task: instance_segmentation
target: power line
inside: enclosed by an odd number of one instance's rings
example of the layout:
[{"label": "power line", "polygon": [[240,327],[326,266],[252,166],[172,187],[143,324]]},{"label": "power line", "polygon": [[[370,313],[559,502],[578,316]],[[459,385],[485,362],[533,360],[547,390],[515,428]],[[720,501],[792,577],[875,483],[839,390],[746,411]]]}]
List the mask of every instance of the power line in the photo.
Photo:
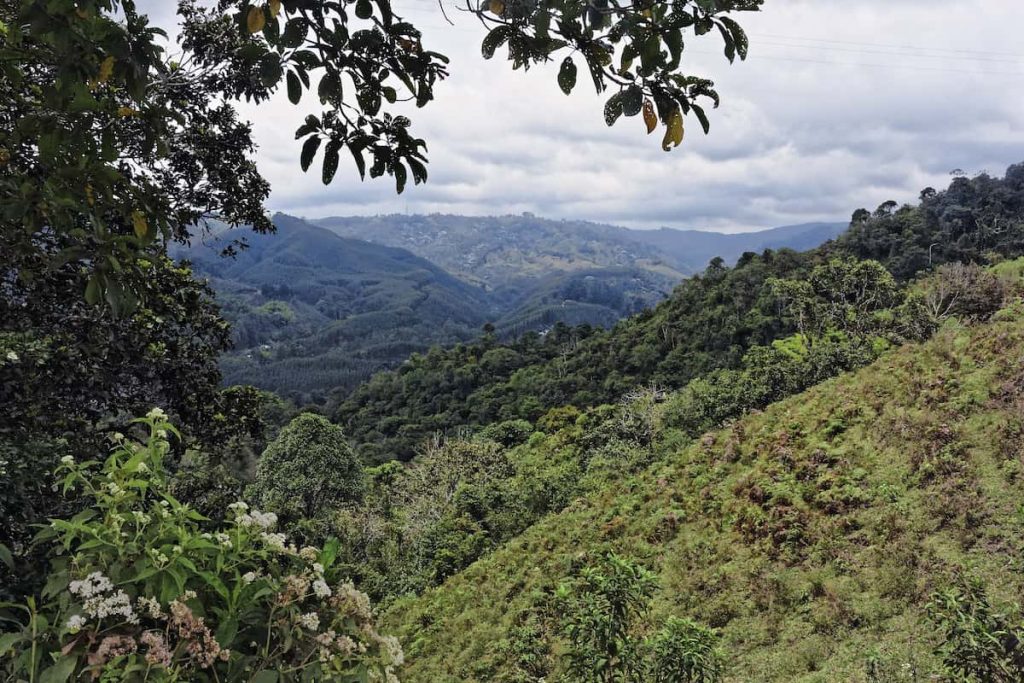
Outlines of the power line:
[{"label": "power line", "polygon": [[849,48],[821,45],[802,45],[754,38],[750,41],[752,47],[763,45],[801,49],[866,54],[872,54],[903,57],[915,59],[941,59],[953,61],[978,62],[986,62],[1021,65],[1024,58],[973,57],[960,55],[942,55],[916,54],[896,51],[874,50],[859,48]]}]

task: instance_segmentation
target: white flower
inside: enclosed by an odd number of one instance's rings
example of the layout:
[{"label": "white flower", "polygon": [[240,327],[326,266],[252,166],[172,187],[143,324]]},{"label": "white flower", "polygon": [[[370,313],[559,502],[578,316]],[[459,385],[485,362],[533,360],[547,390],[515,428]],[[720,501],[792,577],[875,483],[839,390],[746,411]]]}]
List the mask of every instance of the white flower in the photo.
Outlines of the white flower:
[{"label": "white flower", "polygon": [[6,360],[10,362],[18,362],[19,358],[17,354],[12,350],[6,354]]},{"label": "white flower", "polygon": [[124,441],[125,437],[123,433],[119,432],[114,432],[111,436],[112,440],[117,443]]},{"label": "white flower", "polygon": [[243,512],[248,510],[249,508],[248,504],[243,501],[238,501],[228,505],[228,509],[235,512]]},{"label": "white flower", "polygon": [[217,532],[213,535],[219,544],[228,549],[232,548],[232,543],[229,534],[222,532]]},{"label": "white flower", "polygon": [[312,612],[301,615],[299,621],[301,626],[311,631],[316,631],[319,626],[319,616],[315,613]]},{"label": "white flower", "polygon": [[96,619],[102,619],[113,616],[120,616],[126,621],[133,624],[138,622],[138,617],[132,609],[130,599],[124,591],[119,590],[106,596],[96,595],[85,600],[83,608],[87,614]]},{"label": "white flower", "polygon": [[68,590],[73,594],[86,599],[113,589],[113,583],[99,571],[90,574],[84,579],[70,582]]},{"label": "white flower", "polygon": [[285,547],[286,537],[283,533],[262,532],[261,537],[266,546],[272,550],[282,551]]},{"label": "white flower", "polygon": [[66,466],[71,466],[74,462],[74,458],[69,455],[64,455],[60,460],[61,463]]},{"label": "white flower", "polygon": [[158,407],[155,407],[147,413],[146,417],[154,420],[165,419],[166,415],[162,409]]},{"label": "white flower", "polygon": [[136,473],[144,473],[149,471],[148,465],[144,462],[139,462],[136,468]]},{"label": "white flower", "polygon": [[116,496],[122,492],[121,487],[117,483],[113,482],[109,482],[106,487],[112,496]]},{"label": "white flower", "polygon": [[323,579],[318,579],[312,583],[312,587],[313,591],[317,597],[322,599],[330,596],[332,593],[331,589]]},{"label": "white flower", "polygon": [[241,577],[244,584],[251,584],[258,578],[256,573],[252,571],[249,571]]},{"label": "white flower", "polygon": [[308,562],[312,562],[316,561],[319,556],[319,552],[317,548],[312,546],[304,546],[299,552],[300,557]]},{"label": "white flower", "polygon": [[87,621],[80,615],[73,615],[68,620],[65,627],[72,633],[76,633],[84,627]]},{"label": "white flower", "polygon": [[324,568],[322,564],[317,562],[312,565],[313,570],[315,574],[322,576],[324,572]]},{"label": "white flower", "polygon": [[166,439],[168,434],[166,430],[164,429],[158,429],[155,434],[157,438],[162,439]]}]

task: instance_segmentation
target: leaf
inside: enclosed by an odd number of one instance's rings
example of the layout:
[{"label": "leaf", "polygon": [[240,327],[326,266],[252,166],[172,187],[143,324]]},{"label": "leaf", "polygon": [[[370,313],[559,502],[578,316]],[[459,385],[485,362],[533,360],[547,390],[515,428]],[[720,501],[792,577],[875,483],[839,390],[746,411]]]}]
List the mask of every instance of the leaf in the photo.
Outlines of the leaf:
[{"label": "leaf", "polygon": [[666,132],[662,144],[663,151],[670,151],[674,147],[678,147],[682,142],[684,136],[683,119],[681,111],[677,107],[672,113],[666,125]]},{"label": "leaf", "polygon": [[653,104],[649,99],[645,99],[643,103],[642,110],[643,119],[647,130],[647,134],[653,133],[657,125],[657,117],[655,113]]},{"label": "leaf", "polygon": [[217,630],[215,636],[218,643],[221,647],[226,648],[230,646],[237,635],[238,629],[238,618],[230,617],[223,620]]},{"label": "leaf", "polygon": [[8,633],[0,636],[0,657],[5,656],[10,649],[24,637],[19,633]]},{"label": "leaf", "polygon": [[489,11],[494,14],[498,16],[503,16],[505,9],[505,3],[501,0],[489,0],[488,7]]},{"label": "leaf", "polygon": [[394,169],[393,173],[396,181],[396,189],[398,194],[401,194],[404,190],[407,180],[407,172],[405,166],[400,161],[396,161],[394,165]]},{"label": "leaf", "polygon": [[357,17],[364,20],[372,18],[372,5],[370,0],[357,0],[355,8],[355,13]]},{"label": "leaf", "polygon": [[570,94],[576,84],[577,76],[577,68],[571,57],[566,57],[562,63],[557,77],[558,85],[565,94]]},{"label": "leaf", "polygon": [[623,113],[623,94],[620,90],[609,98],[604,107],[604,119],[607,126],[612,126]]},{"label": "leaf", "polygon": [[709,132],[710,124],[703,107],[696,104],[691,104],[691,108],[697,117],[706,135]]},{"label": "leaf", "polygon": [[494,56],[495,50],[510,38],[512,32],[512,28],[506,25],[502,25],[491,30],[482,42],[481,47],[482,56],[486,59],[490,59]]},{"label": "leaf", "polygon": [[273,17],[277,17],[280,12],[281,8],[281,0],[269,0],[268,6],[269,6],[270,15]]},{"label": "leaf", "polygon": [[250,683],[277,683],[278,679],[278,674],[276,671],[268,670],[263,670],[258,672],[250,679]]},{"label": "leaf", "polygon": [[289,71],[286,76],[287,88],[287,92],[289,100],[292,104],[297,104],[300,102],[302,91],[302,85],[298,75],[294,71]]},{"label": "leaf", "polygon": [[309,165],[312,164],[322,138],[316,135],[314,135],[302,143],[302,153],[299,158],[299,163],[302,167],[303,173],[309,170]]},{"label": "leaf", "polygon": [[634,116],[640,112],[642,108],[643,98],[643,93],[640,87],[634,84],[627,87],[623,94],[622,104],[623,114],[630,117]]},{"label": "leaf", "polygon": [[39,678],[39,683],[63,683],[68,680],[76,668],[77,660],[77,656],[64,656],[57,661],[54,665],[43,671]]},{"label": "leaf", "polygon": [[261,7],[252,6],[247,14],[246,23],[247,30],[251,35],[262,31],[266,23],[266,19]]},{"label": "leaf", "polygon": [[339,159],[339,151],[341,144],[338,140],[330,140],[325,148],[323,165],[322,170],[322,182],[326,185],[332,181],[338,167]]},{"label": "leaf", "polygon": [[328,70],[322,78],[318,86],[318,94],[321,100],[327,102],[336,102],[340,100],[342,95],[342,86],[339,72]]},{"label": "leaf", "polygon": [[261,60],[259,69],[261,81],[263,85],[269,88],[275,86],[282,76],[283,68],[278,55],[274,52],[269,52]]},{"label": "leaf", "polygon": [[133,210],[131,216],[131,218],[135,234],[140,239],[145,237],[148,232],[148,222],[145,215],[140,210]]},{"label": "leaf", "polygon": [[12,554],[5,544],[0,543],[0,561],[10,569],[13,570],[14,568],[14,563]]},{"label": "leaf", "polygon": [[366,164],[361,149],[357,149],[353,144],[348,145],[360,175],[361,180],[365,180],[366,168]]}]

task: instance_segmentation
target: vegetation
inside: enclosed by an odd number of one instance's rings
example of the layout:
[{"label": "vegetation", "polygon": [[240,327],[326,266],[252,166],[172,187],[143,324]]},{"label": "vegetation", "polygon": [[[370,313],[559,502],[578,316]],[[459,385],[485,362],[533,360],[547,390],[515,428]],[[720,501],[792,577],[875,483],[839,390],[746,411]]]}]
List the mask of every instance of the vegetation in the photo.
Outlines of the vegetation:
[{"label": "vegetation", "polygon": [[[357,443],[365,460],[409,459],[430,434],[514,419],[538,420],[549,410],[570,404],[579,408],[611,402],[642,386],[677,389],[696,377],[720,368],[737,369],[751,346],[768,345],[799,330],[799,315],[785,315],[782,302],[769,284],[775,280],[803,281],[814,267],[836,257],[877,260],[902,285],[932,265],[957,262],[986,264],[1023,253],[1024,225],[1019,214],[1024,197],[1024,165],[1010,166],[1004,178],[955,178],[947,191],[924,191],[921,206],[896,209],[885,205],[873,214],[861,210],[847,234],[817,249],[800,253],[785,250],[743,255],[732,269],[716,258],[703,273],[681,283],[665,302],[606,331],[555,326],[544,338],[529,334],[502,345],[488,335],[477,342],[416,355],[394,371],[379,374],[339,403],[333,415]],[[931,245],[931,259],[905,256],[909,253],[926,253]],[[837,309],[823,324],[833,324],[841,312]],[[994,302],[991,291],[978,296]],[[815,288],[812,282],[795,286]]]},{"label": "vegetation", "polygon": [[[1020,302],[1016,296],[992,321],[973,328],[949,319],[933,340],[888,352],[866,369],[824,383],[692,440],[679,433],[674,399],[654,404],[651,441],[616,442],[583,419],[594,439],[589,450],[564,448],[561,467],[575,467],[574,480],[588,480],[564,504],[439,586],[393,602],[384,619],[408,645],[408,680],[558,680],[568,669],[557,644],[544,651],[536,641],[551,643],[566,612],[557,603],[558,577],[571,575],[584,557],[601,557],[608,551],[640,561],[659,577],[646,628],[672,615],[717,629],[727,658],[724,680],[805,681],[850,680],[898,680],[883,677],[912,665],[920,680],[955,672],[943,652],[971,642],[934,626],[927,615],[933,592],[954,586],[961,570],[980,572],[1002,600],[1019,594],[1022,587],[1015,563],[1022,543],[1018,509],[1015,411],[1021,387],[1017,350],[1024,344]],[[1014,622],[974,612],[990,632],[1005,632]],[[1007,663],[1002,649],[968,655]],[[608,413],[604,429],[623,428],[622,414]],[[511,452],[513,463],[525,469],[530,455],[522,450]]]},{"label": "vegetation", "polygon": [[83,678],[130,681],[213,681],[394,680],[393,669],[404,661],[398,641],[377,633],[367,598],[339,577],[334,562],[337,542],[297,549],[275,530],[276,517],[236,501],[230,507],[228,524],[207,527],[206,519],[168,493],[165,460],[177,431],[157,409],[138,422],[144,439],[138,443],[122,437],[107,458],[78,464],[67,455],[58,470],[64,492],[81,490],[90,506],[70,519],[53,521],[36,539],[50,549],[50,569],[43,592],[22,605],[4,604],[5,612],[20,611],[15,629],[0,637],[0,672],[12,680],[68,681]]}]

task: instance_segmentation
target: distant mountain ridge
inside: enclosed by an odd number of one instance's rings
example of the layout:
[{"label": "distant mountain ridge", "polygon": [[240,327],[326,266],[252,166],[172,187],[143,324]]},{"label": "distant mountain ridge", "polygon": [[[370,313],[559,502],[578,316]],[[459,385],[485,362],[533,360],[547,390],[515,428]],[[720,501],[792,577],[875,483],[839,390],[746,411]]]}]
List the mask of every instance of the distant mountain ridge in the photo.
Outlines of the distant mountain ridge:
[{"label": "distant mountain ridge", "polygon": [[408,249],[468,281],[483,283],[500,297],[521,297],[536,279],[558,272],[566,273],[604,268],[641,268],[676,282],[704,268],[710,260],[718,256],[731,265],[745,252],[786,247],[801,250],[816,246],[840,234],[849,224],[822,222],[780,227],[764,231],[729,234],[666,228],[655,230],[636,230],[593,222],[543,219],[528,213],[515,216],[458,216],[441,214],[311,218],[307,220],[342,235]]},{"label": "distant mountain ridge", "polygon": [[[492,323],[501,339],[547,329],[558,323],[607,327],[663,300],[688,273],[704,266],[716,254],[731,262],[745,251],[777,246],[816,244],[832,235],[832,224],[815,224],[742,235],[664,230],[646,232],[582,222],[550,221],[529,216],[507,217],[398,216],[310,221],[278,213],[273,219],[278,232],[267,235],[222,230],[172,254],[192,261],[198,275],[208,277],[233,328],[236,349],[221,361],[226,382],[251,384],[287,395],[299,402],[321,402],[329,391],[346,392],[378,371],[392,367],[416,352],[477,338],[484,323]],[[232,259],[219,254],[232,239],[242,237],[249,246]]]}]

